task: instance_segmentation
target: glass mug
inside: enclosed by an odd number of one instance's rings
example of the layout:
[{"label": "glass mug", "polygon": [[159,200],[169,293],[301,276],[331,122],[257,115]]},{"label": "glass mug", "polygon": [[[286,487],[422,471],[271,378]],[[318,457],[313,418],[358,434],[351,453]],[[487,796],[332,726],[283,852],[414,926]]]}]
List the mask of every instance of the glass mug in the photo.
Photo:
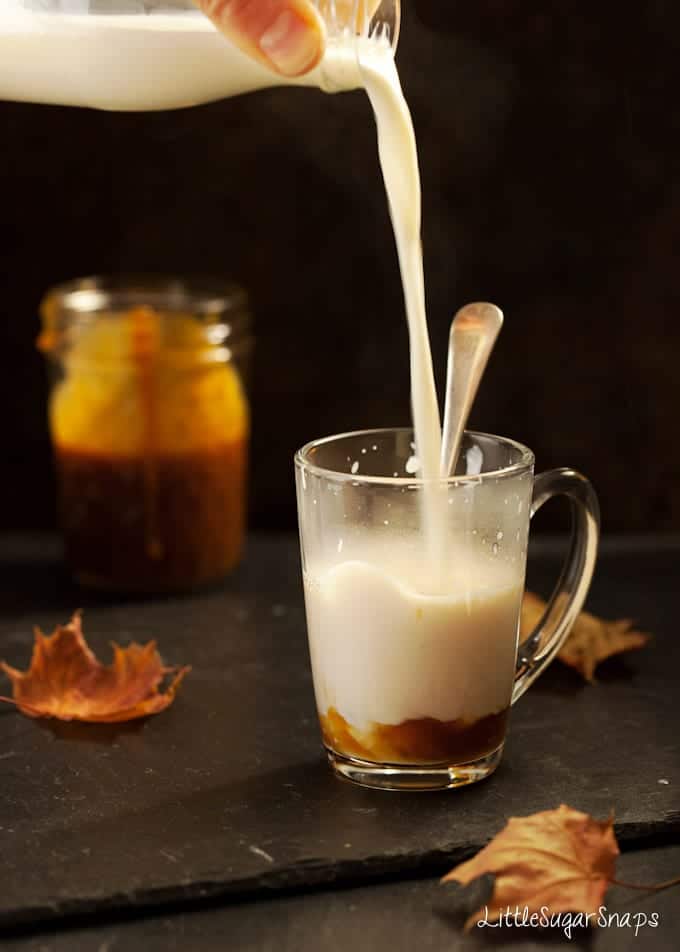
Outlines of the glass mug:
[{"label": "glass mug", "polygon": [[[397,790],[434,790],[462,786],[488,777],[501,761],[510,708],[554,658],[585,601],[596,563],[600,508],[589,480],[571,469],[556,469],[534,477],[534,454],[509,438],[466,432],[456,476],[429,485],[414,477],[413,432],[407,429],[380,429],[334,436],[307,444],[294,456],[307,623],[315,693],[324,745],[335,773],[361,785]],[[540,624],[522,644],[518,643],[530,519],[550,497],[564,495],[572,502],[572,545],[559,581]]]}]

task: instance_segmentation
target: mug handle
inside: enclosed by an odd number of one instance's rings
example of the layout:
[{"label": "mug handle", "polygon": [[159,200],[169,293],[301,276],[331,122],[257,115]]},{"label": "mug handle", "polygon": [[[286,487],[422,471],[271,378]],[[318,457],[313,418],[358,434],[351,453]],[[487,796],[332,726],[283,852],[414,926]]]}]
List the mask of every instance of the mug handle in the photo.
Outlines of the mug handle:
[{"label": "mug handle", "polygon": [[571,503],[572,527],[570,549],[559,579],[540,622],[519,648],[512,699],[513,705],[540,675],[558,653],[583,606],[591,583],[597,557],[600,517],[598,500],[592,485],[584,476],[572,469],[562,468],[542,473],[535,478],[530,518],[551,498],[558,495],[565,495]]}]

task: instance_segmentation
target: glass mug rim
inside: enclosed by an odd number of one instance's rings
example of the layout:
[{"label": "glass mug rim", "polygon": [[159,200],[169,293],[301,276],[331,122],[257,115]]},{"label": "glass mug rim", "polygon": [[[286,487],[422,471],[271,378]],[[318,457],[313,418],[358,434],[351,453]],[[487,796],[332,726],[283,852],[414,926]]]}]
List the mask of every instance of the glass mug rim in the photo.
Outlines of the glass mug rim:
[{"label": "glass mug rim", "polygon": [[482,438],[519,452],[519,458],[507,466],[477,474],[467,475],[458,475],[428,480],[409,475],[405,476],[376,476],[338,471],[319,465],[311,460],[311,454],[319,448],[353,438],[367,438],[388,434],[413,434],[413,427],[384,427],[345,432],[309,441],[295,453],[294,462],[296,467],[312,475],[340,483],[350,482],[355,486],[367,485],[410,487],[420,487],[431,484],[452,486],[465,485],[478,485],[486,480],[511,478],[533,470],[535,462],[535,455],[531,449],[516,440],[480,431],[466,430],[464,435],[473,439]]}]

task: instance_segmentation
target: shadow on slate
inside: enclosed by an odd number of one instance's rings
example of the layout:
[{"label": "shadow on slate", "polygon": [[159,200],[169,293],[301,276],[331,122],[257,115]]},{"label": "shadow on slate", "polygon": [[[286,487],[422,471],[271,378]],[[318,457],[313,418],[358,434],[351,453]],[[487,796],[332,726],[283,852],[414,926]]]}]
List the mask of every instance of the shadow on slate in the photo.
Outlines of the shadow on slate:
[{"label": "shadow on slate", "polygon": [[[512,816],[568,804],[603,818],[615,809],[619,840],[630,843],[680,832],[677,682],[680,648],[674,624],[679,545],[645,550],[612,542],[604,550],[589,607],[605,616],[632,616],[656,635],[651,646],[627,658],[623,671],[590,688],[557,663],[516,707],[504,762],[494,778],[479,786],[445,794],[398,795],[359,789],[333,779],[321,753],[308,660],[296,538],[258,535],[251,540],[244,564],[222,587],[188,598],[112,603],[87,598],[83,625],[94,650],[106,659],[108,641],[158,639],[165,661],[194,666],[174,705],[163,715],[120,729],[68,725],[44,726],[11,711],[0,718],[0,757],[3,779],[0,838],[3,860],[0,924],[4,927],[90,912],[379,879],[384,876],[437,874],[480,847]],[[34,563],[36,585],[24,584],[25,602],[13,595],[0,623],[0,657],[25,668],[35,622],[48,630],[72,610],[59,586],[41,588],[50,549],[37,541],[19,554],[25,584]],[[542,545],[532,561],[532,584],[548,588],[558,569],[553,547]],[[0,560],[10,566],[14,558],[9,543]]]}]

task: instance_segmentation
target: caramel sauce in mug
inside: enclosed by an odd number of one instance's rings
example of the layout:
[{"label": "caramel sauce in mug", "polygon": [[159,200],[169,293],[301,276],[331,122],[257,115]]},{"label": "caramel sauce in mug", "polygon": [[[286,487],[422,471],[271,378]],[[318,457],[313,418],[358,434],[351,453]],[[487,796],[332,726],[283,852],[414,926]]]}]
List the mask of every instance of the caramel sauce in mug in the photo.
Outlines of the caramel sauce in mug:
[{"label": "caramel sauce in mug", "polygon": [[325,746],[337,753],[369,762],[382,764],[455,765],[473,761],[493,753],[504,741],[509,712],[508,708],[470,722],[460,719],[446,722],[430,717],[409,720],[393,725],[375,723],[366,731],[360,731],[351,726],[332,706],[319,720]]}]

